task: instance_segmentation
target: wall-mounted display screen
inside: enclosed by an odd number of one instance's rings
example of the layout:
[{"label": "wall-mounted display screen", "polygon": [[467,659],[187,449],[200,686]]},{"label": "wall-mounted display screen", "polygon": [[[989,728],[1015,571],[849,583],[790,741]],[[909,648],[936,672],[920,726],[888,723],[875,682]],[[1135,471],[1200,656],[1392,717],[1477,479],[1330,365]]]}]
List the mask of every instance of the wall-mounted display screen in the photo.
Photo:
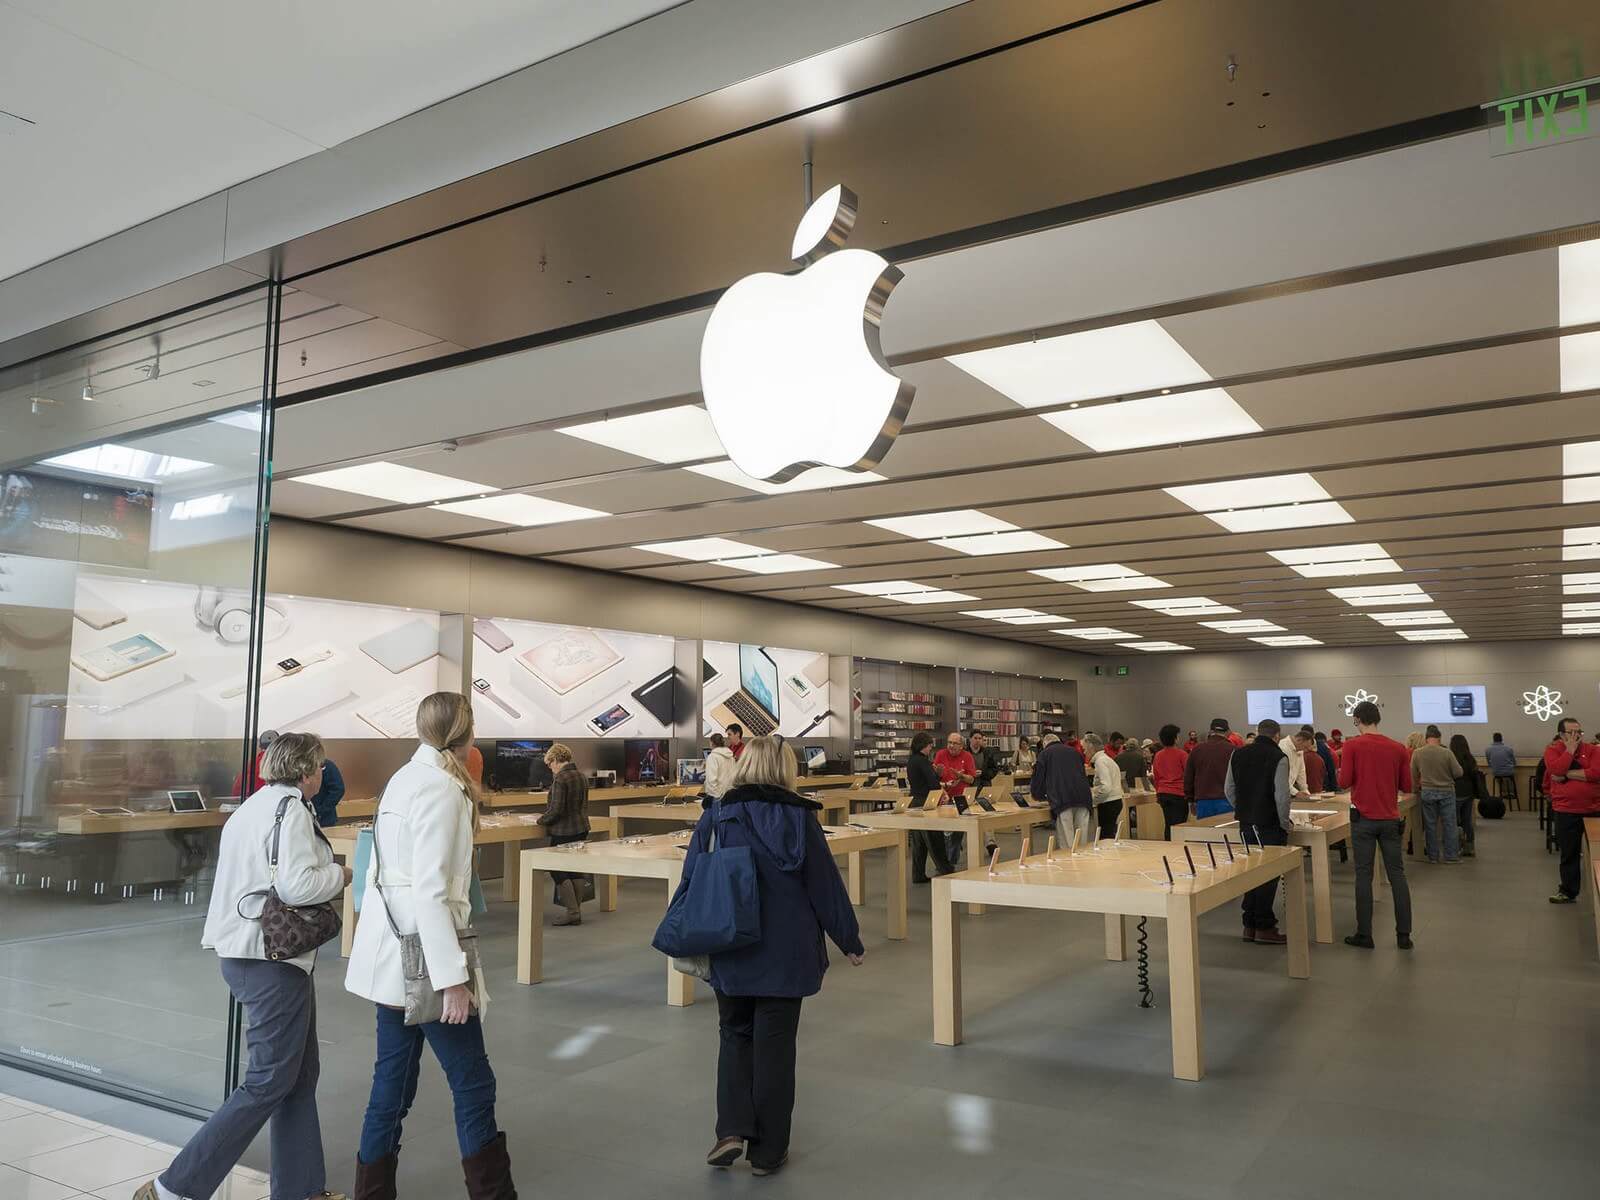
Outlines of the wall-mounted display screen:
[{"label": "wall-mounted display screen", "polygon": [[730,723],[738,723],[749,737],[777,732],[787,736],[842,736],[843,722],[836,727],[827,653],[745,644],[706,642],[704,646],[705,670],[703,681],[704,733],[723,732]]},{"label": "wall-mounted display screen", "polygon": [[548,789],[552,775],[543,758],[552,743],[541,740],[496,740],[491,758],[487,765],[489,786],[496,790]]},{"label": "wall-mounted display screen", "polygon": [[[65,737],[69,739],[147,739],[236,736],[243,723],[247,692],[244,651],[251,633],[250,595],[244,590],[83,574],[75,583]],[[264,604],[259,726],[263,729],[312,731],[326,739],[415,738],[415,707],[439,686],[440,613],[269,594]]]},{"label": "wall-mounted display screen", "polygon": [[1286,728],[1291,725],[1314,724],[1314,714],[1311,689],[1278,688],[1271,689],[1247,690],[1246,699],[1247,720],[1251,726],[1268,719],[1277,721]]},{"label": "wall-mounted display screen", "polygon": [[1442,686],[1415,687],[1411,688],[1413,717],[1413,722],[1419,725],[1434,724],[1487,724],[1489,720],[1486,703],[1486,690],[1484,685],[1451,684]]}]

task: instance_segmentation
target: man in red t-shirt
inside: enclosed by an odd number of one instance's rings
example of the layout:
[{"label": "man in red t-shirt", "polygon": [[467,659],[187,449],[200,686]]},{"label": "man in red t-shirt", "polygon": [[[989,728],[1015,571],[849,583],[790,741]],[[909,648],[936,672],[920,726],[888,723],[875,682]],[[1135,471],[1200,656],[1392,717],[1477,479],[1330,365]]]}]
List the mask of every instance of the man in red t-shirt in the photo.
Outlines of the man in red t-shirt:
[{"label": "man in red t-shirt", "polygon": [[745,748],[742,726],[736,723],[730,723],[725,728],[725,743],[736,761],[740,758]]},{"label": "man in red t-shirt", "polygon": [[1345,944],[1372,950],[1372,876],[1375,853],[1381,849],[1393,896],[1398,948],[1411,950],[1412,911],[1409,887],[1405,876],[1402,843],[1403,826],[1398,807],[1399,793],[1411,791],[1410,755],[1405,746],[1377,732],[1382,714],[1375,703],[1363,700],[1352,712],[1359,735],[1345,742],[1340,758],[1339,784],[1351,793],[1351,837],[1356,861],[1356,934],[1345,937]]},{"label": "man in red t-shirt", "polygon": [[[933,764],[941,782],[945,795],[954,800],[963,796],[967,786],[975,782],[977,769],[974,757],[965,747],[964,737],[958,732],[952,731],[947,738],[946,746],[935,754]],[[949,861],[956,862],[961,853],[965,837],[959,832],[947,835]]]},{"label": "man in red t-shirt", "polygon": [[1600,746],[1584,742],[1581,724],[1576,718],[1566,717],[1558,723],[1558,737],[1545,749],[1545,787],[1549,791],[1555,826],[1555,837],[1560,857],[1558,890],[1549,898],[1552,904],[1575,903],[1581,889],[1584,818],[1600,816]]},{"label": "man in red t-shirt", "polygon": [[1150,775],[1164,819],[1164,839],[1170,840],[1173,825],[1185,822],[1189,816],[1189,804],[1185,795],[1185,775],[1188,757],[1187,752],[1176,745],[1179,727],[1168,723],[1162,727],[1158,734],[1161,746],[1154,756],[1150,769]]}]

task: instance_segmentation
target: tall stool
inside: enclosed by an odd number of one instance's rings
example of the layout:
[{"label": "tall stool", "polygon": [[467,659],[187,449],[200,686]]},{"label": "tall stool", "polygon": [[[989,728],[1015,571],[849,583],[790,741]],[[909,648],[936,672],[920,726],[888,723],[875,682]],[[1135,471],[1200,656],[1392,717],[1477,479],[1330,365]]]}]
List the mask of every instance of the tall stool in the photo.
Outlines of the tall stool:
[{"label": "tall stool", "polygon": [[1494,776],[1495,795],[1506,802],[1508,810],[1521,810],[1521,801],[1517,782],[1514,776],[1498,776]]}]

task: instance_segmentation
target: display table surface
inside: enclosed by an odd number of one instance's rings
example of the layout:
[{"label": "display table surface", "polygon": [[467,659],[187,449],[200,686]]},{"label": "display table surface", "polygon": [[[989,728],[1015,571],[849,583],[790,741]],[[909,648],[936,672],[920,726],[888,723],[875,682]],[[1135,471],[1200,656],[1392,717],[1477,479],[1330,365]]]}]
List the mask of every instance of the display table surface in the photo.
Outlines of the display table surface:
[{"label": "display table surface", "polygon": [[[658,800],[674,794],[699,795],[698,787],[662,784],[648,785],[590,786],[586,802],[608,804]],[[483,791],[483,793],[483,804],[490,809],[517,809],[543,807],[548,803],[548,790]],[[869,777],[861,775],[820,775],[801,778],[799,790],[852,788]],[[375,797],[346,798],[337,808],[341,817],[369,817],[375,809]]]},{"label": "display table surface", "polygon": [[159,831],[189,830],[221,827],[231,814],[212,810],[189,813],[176,813],[169,810],[138,812],[128,814],[102,815],[87,812],[63,815],[58,818],[57,829],[59,833],[76,835],[119,834]]},{"label": "display table surface", "polygon": [[[1331,895],[1331,848],[1349,841],[1350,829],[1349,805],[1345,797],[1325,796],[1302,801],[1290,808],[1295,825],[1288,837],[1289,845],[1309,848],[1316,942],[1327,943],[1335,941]],[[1220,815],[1186,822],[1172,828],[1173,841],[1222,844],[1225,838],[1240,853],[1239,821],[1231,814]],[[1224,855],[1218,850],[1219,863]]]},{"label": "display table surface", "polygon": [[[501,845],[506,846],[506,863],[515,864],[517,852],[527,843],[547,841],[546,835],[538,823],[538,813],[482,814],[479,829],[474,837],[474,847]],[[362,830],[371,828],[371,822],[361,824],[338,825],[322,830],[335,852],[346,856],[346,861],[352,865],[356,843]],[[354,907],[353,887],[346,885],[343,895],[343,928],[341,936],[341,955],[349,957],[358,915]],[[591,838],[607,838],[616,835],[616,822],[610,817],[590,817]],[[519,873],[509,868],[502,877],[502,900],[513,901],[518,899]]]},{"label": "display table surface", "polygon": [[[1310,978],[1310,959],[1301,850],[1297,847],[1266,847],[1211,870],[1204,866],[1191,878],[1178,848],[1168,843],[1126,841],[1073,855],[1057,851],[1050,860],[1034,857],[1026,867],[1007,861],[992,876],[986,867],[937,878],[932,883],[934,1042],[951,1047],[962,1042],[962,980],[960,922],[955,906],[960,902],[1105,914],[1107,959],[1126,959],[1126,917],[1153,917],[1167,920],[1173,1076],[1198,1081],[1204,1073],[1198,950],[1198,916],[1281,876],[1287,892],[1287,972],[1294,979]],[[1174,863],[1175,884],[1167,883],[1162,856]]]},{"label": "display table surface", "polygon": [[[1053,824],[1048,810],[1040,806],[1023,807],[1010,800],[995,803],[995,811],[990,813],[975,805],[969,805],[965,814],[959,814],[953,805],[914,809],[908,808],[856,813],[852,819],[859,824],[880,828],[946,834],[961,833],[966,835],[968,855],[975,859],[982,857],[984,847],[994,833],[1017,832],[1030,840],[1032,827]],[[982,903],[974,903],[968,909],[973,915],[982,915]]]},{"label": "display table surface", "polygon": [[[525,848],[520,855],[520,901],[517,940],[517,981],[533,985],[543,980],[544,921],[543,910],[544,875],[553,871],[596,875],[601,912],[616,910],[618,876],[659,879],[665,882],[664,906],[678,889],[692,829],[669,833],[550,847]],[[903,830],[867,830],[851,827],[823,827],[834,856],[849,856],[851,877],[861,875],[861,854],[874,850],[887,850],[887,937],[902,941],[907,935],[906,871],[908,842]],[[674,970],[667,961],[667,1003],[678,1008],[694,1003],[693,978]],[[861,896],[852,894],[853,903],[862,904]]]}]

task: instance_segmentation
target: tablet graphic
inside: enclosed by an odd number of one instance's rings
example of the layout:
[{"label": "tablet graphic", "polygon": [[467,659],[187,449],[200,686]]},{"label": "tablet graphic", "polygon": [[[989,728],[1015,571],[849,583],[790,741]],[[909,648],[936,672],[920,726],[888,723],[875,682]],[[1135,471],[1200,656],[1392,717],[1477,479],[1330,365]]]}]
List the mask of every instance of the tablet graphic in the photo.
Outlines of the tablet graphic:
[{"label": "tablet graphic", "polygon": [[554,637],[519,655],[516,661],[537,679],[557,695],[565,695],[622,662],[622,655],[590,629],[566,628]]},{"label": "tablet graphic", "polygon": [[437,655],[439,650],[439,630],[425,620],[417,619],[394,629],[361,642],[358,648],[393,674],[399,674]]},{"label": "tablet graphic", "polygon": [[675,700],[679,673],[675,666],[668,669],[645,683],[631,693],[632,697],[663,726],[672,727],[675,717]]}]

